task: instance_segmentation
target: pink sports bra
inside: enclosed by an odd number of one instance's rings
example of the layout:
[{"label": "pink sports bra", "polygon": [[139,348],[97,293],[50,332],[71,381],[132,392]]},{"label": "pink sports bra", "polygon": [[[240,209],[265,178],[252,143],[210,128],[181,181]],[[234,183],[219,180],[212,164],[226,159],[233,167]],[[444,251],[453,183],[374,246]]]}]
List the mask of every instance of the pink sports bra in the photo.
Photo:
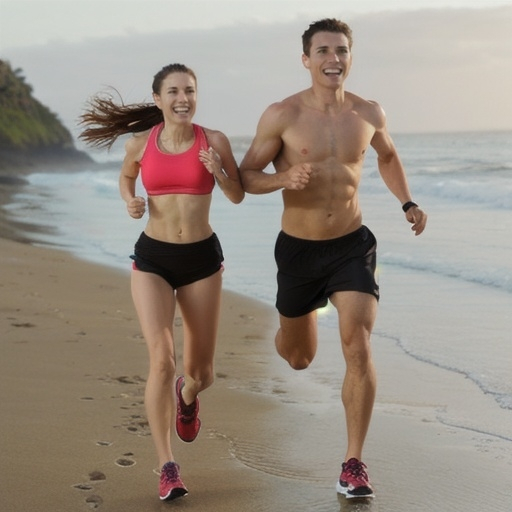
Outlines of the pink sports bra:
[{"label": "pink sports bra", "polygon": [[196,195],[211,194],[215,181],[213,176],[199,159],[199,149],[208,149],[208,143],[204,131],[200,126],[193,124],[195,140],[191,148],[181,154],[168,154],[161,151],[158,146],[158,137],[163,127],[163,123],[152,127],[141,161],[141,178],[148,195],[181,194],[191,194]]}]

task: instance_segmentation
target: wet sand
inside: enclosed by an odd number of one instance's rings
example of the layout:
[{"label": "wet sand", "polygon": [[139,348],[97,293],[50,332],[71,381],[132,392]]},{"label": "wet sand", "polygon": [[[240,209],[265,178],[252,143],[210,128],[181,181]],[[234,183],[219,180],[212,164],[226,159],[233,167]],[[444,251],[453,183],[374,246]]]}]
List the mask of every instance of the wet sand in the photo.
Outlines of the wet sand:
[{"label": "wet sand", "polygon": [[[413,360],[394,345],[374,335],[374,352],[379,378],[379,391],[364,456],[377,493],[376,500],[350,501],[336,494],[334,487],[345,447],[342,410],[338,394],[344,367],[335,333],[321,328],[319,354],[312,367],[304,372],[293,372],[276,354],[272,342],[278,318],[272,307],[231,292],[224,292],[214,386],[201,395],[202,431],[193,444],[172,441],[190,495],[169,503],[160,502],[157,495],[156,459],[144,412],[143,393],[147,367],[146,350],[130,298],[128,274],[79,260],[63,252],[10,240],[13,228],[4,218],[0,227],[0,375],[1,509],[11,512],[77,512],[81,511],[128,512],[179,510],[213,512],[364,511],[409,512],[417,511],[510,512],[512,505],[512,441],[440,423],[438,410],[460,406],[464,414],[490,414],[497,406],[492,398],[481,394],[465,377]],[[339,370],[339,382],[322,377],[323,372],[335,373]],[[181,328],[178,314],[176,330],[180,355]]]}]

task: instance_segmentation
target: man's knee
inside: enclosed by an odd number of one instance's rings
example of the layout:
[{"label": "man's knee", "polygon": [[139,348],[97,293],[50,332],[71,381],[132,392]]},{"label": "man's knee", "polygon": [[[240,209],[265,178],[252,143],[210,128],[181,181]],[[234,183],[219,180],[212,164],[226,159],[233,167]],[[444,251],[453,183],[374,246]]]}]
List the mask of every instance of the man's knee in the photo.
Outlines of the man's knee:
[{"label": "man's knee", "polygon": [[280,356],[287,361],[291,368],[298,370],[306,369],[314,359],[317,347],[317,342],[316,325],[314,313],[309,315],[295,319],[290,319],[281,316],[280,321],[280,327],[276,333],[275,342],[277,350]]},{"label": "man's knee", "polygon": [[276,348],[279,355],[295,370],[304,370],[309,366],[313,359],[315,354],[313,350],[306,350],[296,343],[285,343],[280,332],[276,336]]},{"label": "man's knee", "polygon": [[290,354],[286,355],[280,354],[288,363],[292,369],[297,370],[302,370],[307,369],[311,362],[312,362],[312,358],[308,358],[303,354]]},{"label": "man's knee", "polygon": [[372,364],[372,355],[370,342],[366,339],[360,339],[358,340],[353,340],[349,343],[343,343],[343,351],[346,364],[348,369],[366,368],[367,366]]}]

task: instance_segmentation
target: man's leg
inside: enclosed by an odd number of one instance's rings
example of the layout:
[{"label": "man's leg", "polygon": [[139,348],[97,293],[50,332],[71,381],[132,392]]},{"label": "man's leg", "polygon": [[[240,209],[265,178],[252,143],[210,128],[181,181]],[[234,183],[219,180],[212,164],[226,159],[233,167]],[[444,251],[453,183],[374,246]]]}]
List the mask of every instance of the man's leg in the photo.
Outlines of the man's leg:
[{"label": "man's leg", "polygon": [[375,297],[369,294],[357,292],[337,292],[331,296],[331,301],[338,311],[340,333],[343,353],[346,364],[346,371],[342,389],[342,401],[345,408],[348,444],[345,461],[354,458],[361,460],[363,447],[370,423],[376,392],[376,375],[371,353],[370,338],[377,312],[377,301]]},{"label": "man's leg", "polygon": [[279,355],[285,359],[293,369],[300,370],[307,368],[312,361],[316,353],[317,347],[317,319],[316,310],[308,314],[298,317],[291,318],[280,315],[280,329],[277,331],[275,339],[276,348]]}]

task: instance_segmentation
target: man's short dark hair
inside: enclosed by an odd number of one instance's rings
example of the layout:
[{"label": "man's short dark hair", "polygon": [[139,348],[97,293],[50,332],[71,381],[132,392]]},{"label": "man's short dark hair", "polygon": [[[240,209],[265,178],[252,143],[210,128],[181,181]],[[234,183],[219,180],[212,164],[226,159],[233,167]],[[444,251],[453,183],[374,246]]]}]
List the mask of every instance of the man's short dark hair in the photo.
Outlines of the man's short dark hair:
[{"label": "man's short dark hair", "polygon": [[305,55],[309,56],[311,46],[311,42],[313,35],[319,32],[325,32],[342,33],[347,37],[349,44],[349,49],[351,49],[353,41],[351,28],[345,23],[339,20],[332,18],[326,18],[310,24],[308,29],[302,34],[303,51]]}]

